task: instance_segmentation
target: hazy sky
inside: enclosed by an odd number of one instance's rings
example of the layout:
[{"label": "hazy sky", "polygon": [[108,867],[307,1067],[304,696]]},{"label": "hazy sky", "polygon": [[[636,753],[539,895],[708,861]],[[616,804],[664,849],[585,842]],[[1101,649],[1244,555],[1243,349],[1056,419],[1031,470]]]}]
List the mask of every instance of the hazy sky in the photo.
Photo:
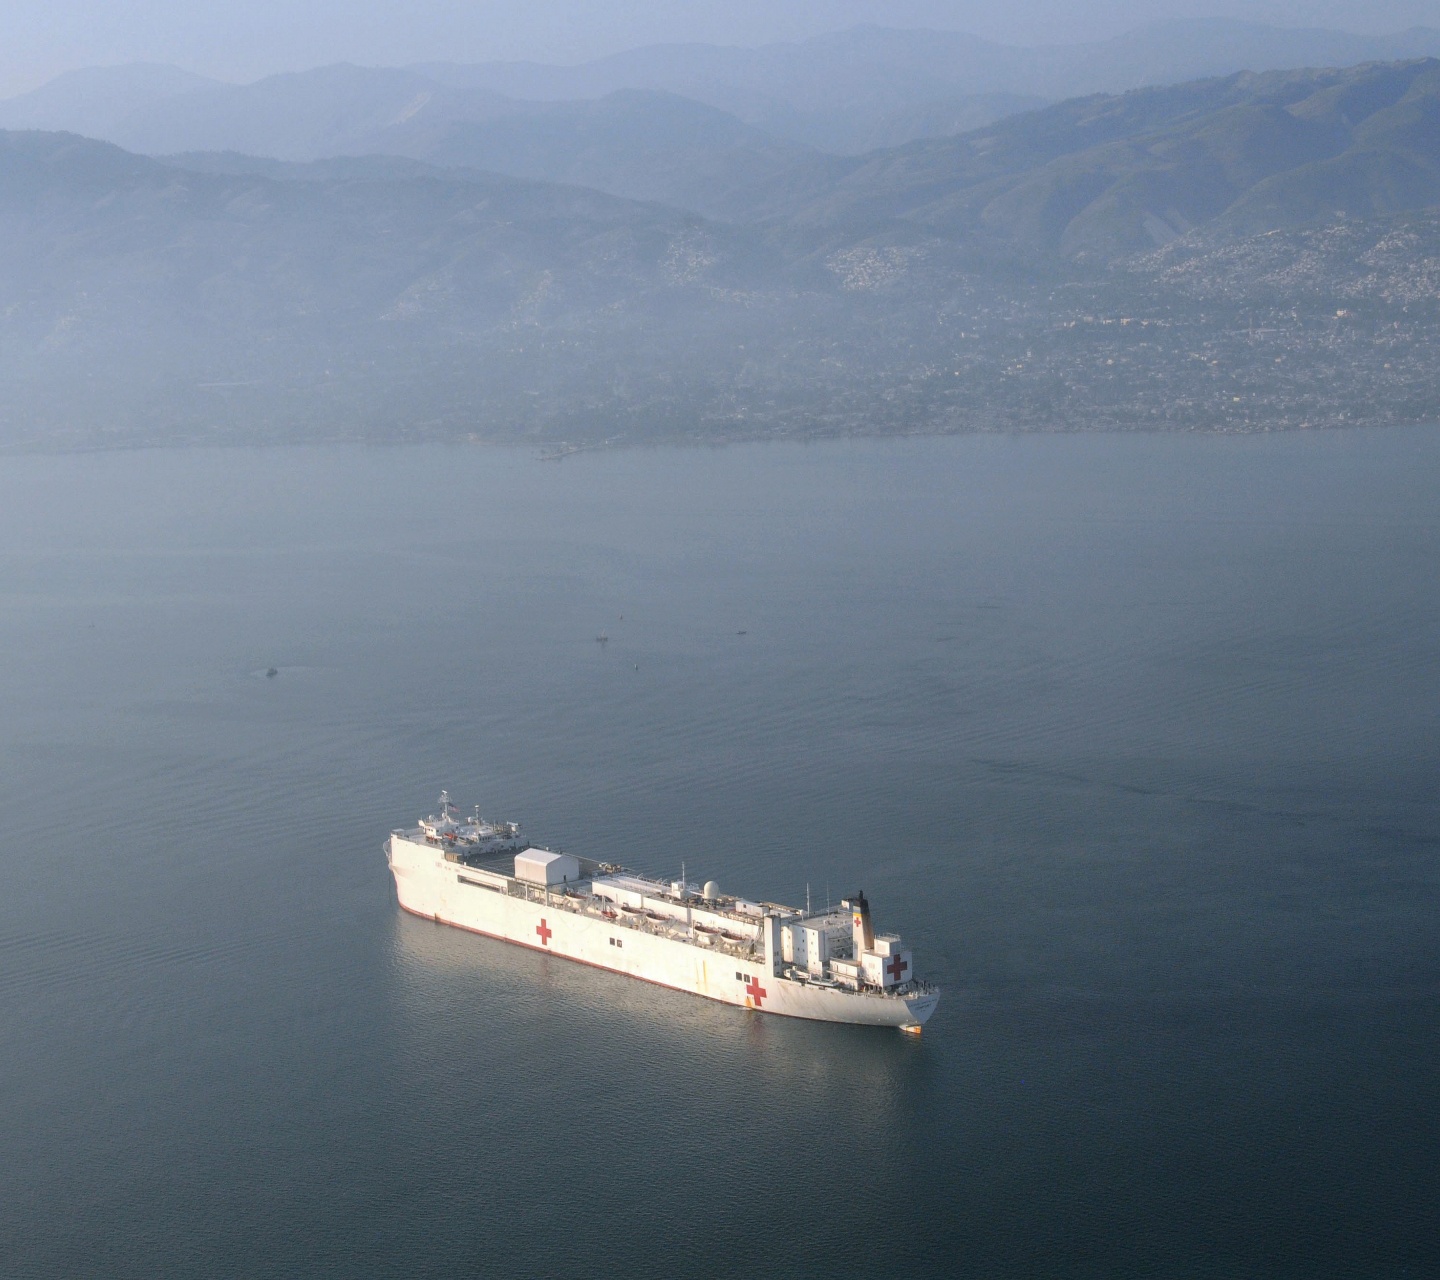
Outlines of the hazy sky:
[{"label": "hazy sky", "polygon": [[571,62],[646,43],[680,39],[745,44],[802,37],[866,22],[966,30],[997,39],[1029,44],[1104,36],[1163,18],[1225,15],[1285,25],[1327,26],[1355,31],[1390,31],[1413,25],[1440,25],[1440,0],[713,0],[223,0],[3,0],[0,4],[0,95],[19,92],[71,67],[132,61],[165,61],[222,78],[239,80],[341,60],[390,65],[433,59],[476,61],[502,57]]}]

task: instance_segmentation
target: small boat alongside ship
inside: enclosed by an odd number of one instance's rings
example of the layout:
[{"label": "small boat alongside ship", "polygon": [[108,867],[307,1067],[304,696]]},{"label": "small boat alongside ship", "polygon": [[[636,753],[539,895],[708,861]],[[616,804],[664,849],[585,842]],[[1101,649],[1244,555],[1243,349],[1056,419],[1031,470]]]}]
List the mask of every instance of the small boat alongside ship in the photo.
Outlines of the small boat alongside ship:
[{"label": "small boat alongside ship", "polygon": [[718,1001],[778,1015],[844,1023],[892,1026],[917,1034],[938,1005],[940,990],[916,976],[910,950],[896,934],[876,934],[864,892],[820,912],[723,894],[716,882],[663,881],[614,864],[529,845],[517,823],[485,821],[478,810],[464,820],[442,791],[439,812],[392,831],[384,847],[401,907],[422,917]]}]

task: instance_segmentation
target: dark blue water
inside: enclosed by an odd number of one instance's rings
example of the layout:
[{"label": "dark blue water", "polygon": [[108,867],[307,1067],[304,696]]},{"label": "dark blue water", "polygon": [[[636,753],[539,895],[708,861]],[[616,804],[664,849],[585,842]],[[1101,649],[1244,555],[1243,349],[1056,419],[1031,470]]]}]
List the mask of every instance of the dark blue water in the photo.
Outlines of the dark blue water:
[{"label": "dark blue water", "polygon": [[[971,439],[578,455],[558,464],[488,448],[159,453],[5,460],[0,478],[0,1270],[5,1277],[577,1276],[1384,1277],[1440,1273],[1436,1235],[1440,996],[1440,432],[1402,430],[1312,437]],[[441,786],[551,843],[784,901],[864,890],[947,994],[923,1036],[785,1022],[721,1007],[401,916],[379,848],[390,827],[429,810]]]}]

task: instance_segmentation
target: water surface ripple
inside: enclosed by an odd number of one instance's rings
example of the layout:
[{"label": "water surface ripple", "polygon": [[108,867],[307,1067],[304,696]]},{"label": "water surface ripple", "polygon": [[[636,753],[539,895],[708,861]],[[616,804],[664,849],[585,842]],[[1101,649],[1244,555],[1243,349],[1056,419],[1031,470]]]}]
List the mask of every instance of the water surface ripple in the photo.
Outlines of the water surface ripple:
[{"label": "water surface ripple", "polygon": [[[7,1277],[700,1276],[1416,1277],[1436,1273],[1440,629],[1440,432],[1408,430],[1309,437],[969,439],[586,454],[556,464],[494,448],[204,451],[4,460],[0,478],[0,1137],[0,1273]],[[389,826],[428,809],[441,786],[553,844],[791,902],[865,889],[947,995],[923,1038],[758,1018],[401,916],[379,850]]]}]

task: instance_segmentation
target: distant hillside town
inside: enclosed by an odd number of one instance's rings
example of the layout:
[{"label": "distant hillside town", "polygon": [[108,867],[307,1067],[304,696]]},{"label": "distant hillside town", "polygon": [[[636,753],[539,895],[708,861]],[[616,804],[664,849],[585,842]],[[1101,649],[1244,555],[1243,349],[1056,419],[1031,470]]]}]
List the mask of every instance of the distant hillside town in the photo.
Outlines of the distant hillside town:
[{"label": "distant hillside town", "polygon": [[[641,51],[581,67],[333,67],[229,87],[162,66],[73,72],[0,108],[0,449],[90,448],[172,443],[459,439],[592,443],[971,431],[1179,430],[1248,431],[1434,420],[1440,402],[1440,60],[1440,31],[1385,39],[1202,23],[1039,56],[962,37],[871,31],[758,50]],[[1155,85],[1141,69],[1201,73],[1250,51],[1258,67]],[[1352,65],[1278,68],[1286,50],[1352,57]]]}]

